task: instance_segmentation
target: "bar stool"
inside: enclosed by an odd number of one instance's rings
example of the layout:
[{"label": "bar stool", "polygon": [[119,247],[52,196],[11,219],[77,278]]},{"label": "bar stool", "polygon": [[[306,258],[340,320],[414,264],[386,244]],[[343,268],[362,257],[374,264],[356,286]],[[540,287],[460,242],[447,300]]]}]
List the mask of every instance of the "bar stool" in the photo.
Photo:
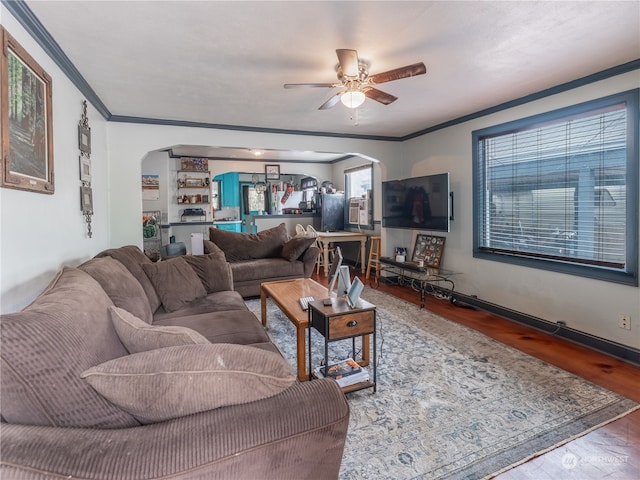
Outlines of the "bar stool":
[{"label": "bar stool", "polygon": [[380,274],[377,267],[378,261],[380,257],[381,243],[381,236],[370,236],[370,248],[365,278],[369,279],[372,266],[376,272],[376,277]]}]

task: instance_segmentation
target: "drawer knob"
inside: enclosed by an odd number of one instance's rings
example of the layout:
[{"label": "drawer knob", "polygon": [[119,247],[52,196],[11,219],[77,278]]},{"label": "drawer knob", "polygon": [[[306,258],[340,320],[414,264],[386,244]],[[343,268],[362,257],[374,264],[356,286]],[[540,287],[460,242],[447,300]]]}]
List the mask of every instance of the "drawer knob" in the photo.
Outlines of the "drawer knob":
[{"label": "drawer knob", "polygon": [[358,322],[354,320],[349,321],[346,325],[348,326],[346,327],[353,327],[357,326]]}]

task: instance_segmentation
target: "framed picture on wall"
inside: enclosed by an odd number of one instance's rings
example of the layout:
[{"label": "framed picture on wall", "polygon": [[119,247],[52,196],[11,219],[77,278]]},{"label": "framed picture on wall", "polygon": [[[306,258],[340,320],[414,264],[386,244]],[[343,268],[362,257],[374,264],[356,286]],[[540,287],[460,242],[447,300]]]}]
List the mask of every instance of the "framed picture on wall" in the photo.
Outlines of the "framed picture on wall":
[{"label": "framed picture on wall", "polygon": [[91,155],[91,129],[86,125],[78,125],[78,138],[79,148],[82,153],[87,155]]},{"label": "framed picture on wall", "polygon": [[279,180],[280,178],[280,166],[278,165],[265,165],[265,174],[266,180]]},{"label": "framed picture on wall", "polygon": [[0,99],[1,111],[1,119],[0,123],[2,152],[0,159],[2,170],[0,178],[2,186],[12,188],[50,194],[54,194],[54,174],[52,124],[52,79],[5,29],[0,26],[0,34],[3,50],[3,54],[0,63],[0,79],[3,86]]},{"label": "framed picture on wall", "polygon": [[91,162],[89,157],[81,156],[79,157],[80,173],[80,180],[85,183],[91,183]]},{"label": "framed picture on wall", "polygon": [[81,210],[84,215],[89,214],[89,215],[93,214],[93,210],[92,191],[91,187],[84,186],[80,187],[81,191]]}]

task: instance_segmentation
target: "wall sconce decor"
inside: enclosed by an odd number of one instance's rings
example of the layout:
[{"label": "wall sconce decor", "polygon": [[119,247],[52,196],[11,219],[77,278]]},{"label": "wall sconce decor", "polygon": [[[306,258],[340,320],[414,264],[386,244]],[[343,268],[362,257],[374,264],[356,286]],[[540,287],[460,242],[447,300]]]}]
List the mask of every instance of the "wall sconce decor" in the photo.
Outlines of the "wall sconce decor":
[{"label": "wall sconce decor", "polygon": [[91,224],[93,212],[93,204],[91,182],[91,162],[90,158],[91,150],[91,130],[88,123],[87,110],[87,101],[83,100],[83,109],[81,119],[78,126],[78,141],[80,153],[79,162],[81,186],[80,188],[81,210],[87,224],[87,236],[92,239],[92,231]]}]

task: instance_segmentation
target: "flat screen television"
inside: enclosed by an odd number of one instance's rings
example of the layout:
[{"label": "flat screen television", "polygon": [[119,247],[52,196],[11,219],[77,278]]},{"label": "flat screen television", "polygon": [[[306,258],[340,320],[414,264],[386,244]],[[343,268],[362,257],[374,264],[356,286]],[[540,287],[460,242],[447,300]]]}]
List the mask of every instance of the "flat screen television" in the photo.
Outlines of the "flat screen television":
[{"label": "flat screen television", "polygon": [[450,173],[439,174],[382,182],[382,226],[387,228],[414,229],[449,232],[453,206],[453,198],[450,188]]}]

